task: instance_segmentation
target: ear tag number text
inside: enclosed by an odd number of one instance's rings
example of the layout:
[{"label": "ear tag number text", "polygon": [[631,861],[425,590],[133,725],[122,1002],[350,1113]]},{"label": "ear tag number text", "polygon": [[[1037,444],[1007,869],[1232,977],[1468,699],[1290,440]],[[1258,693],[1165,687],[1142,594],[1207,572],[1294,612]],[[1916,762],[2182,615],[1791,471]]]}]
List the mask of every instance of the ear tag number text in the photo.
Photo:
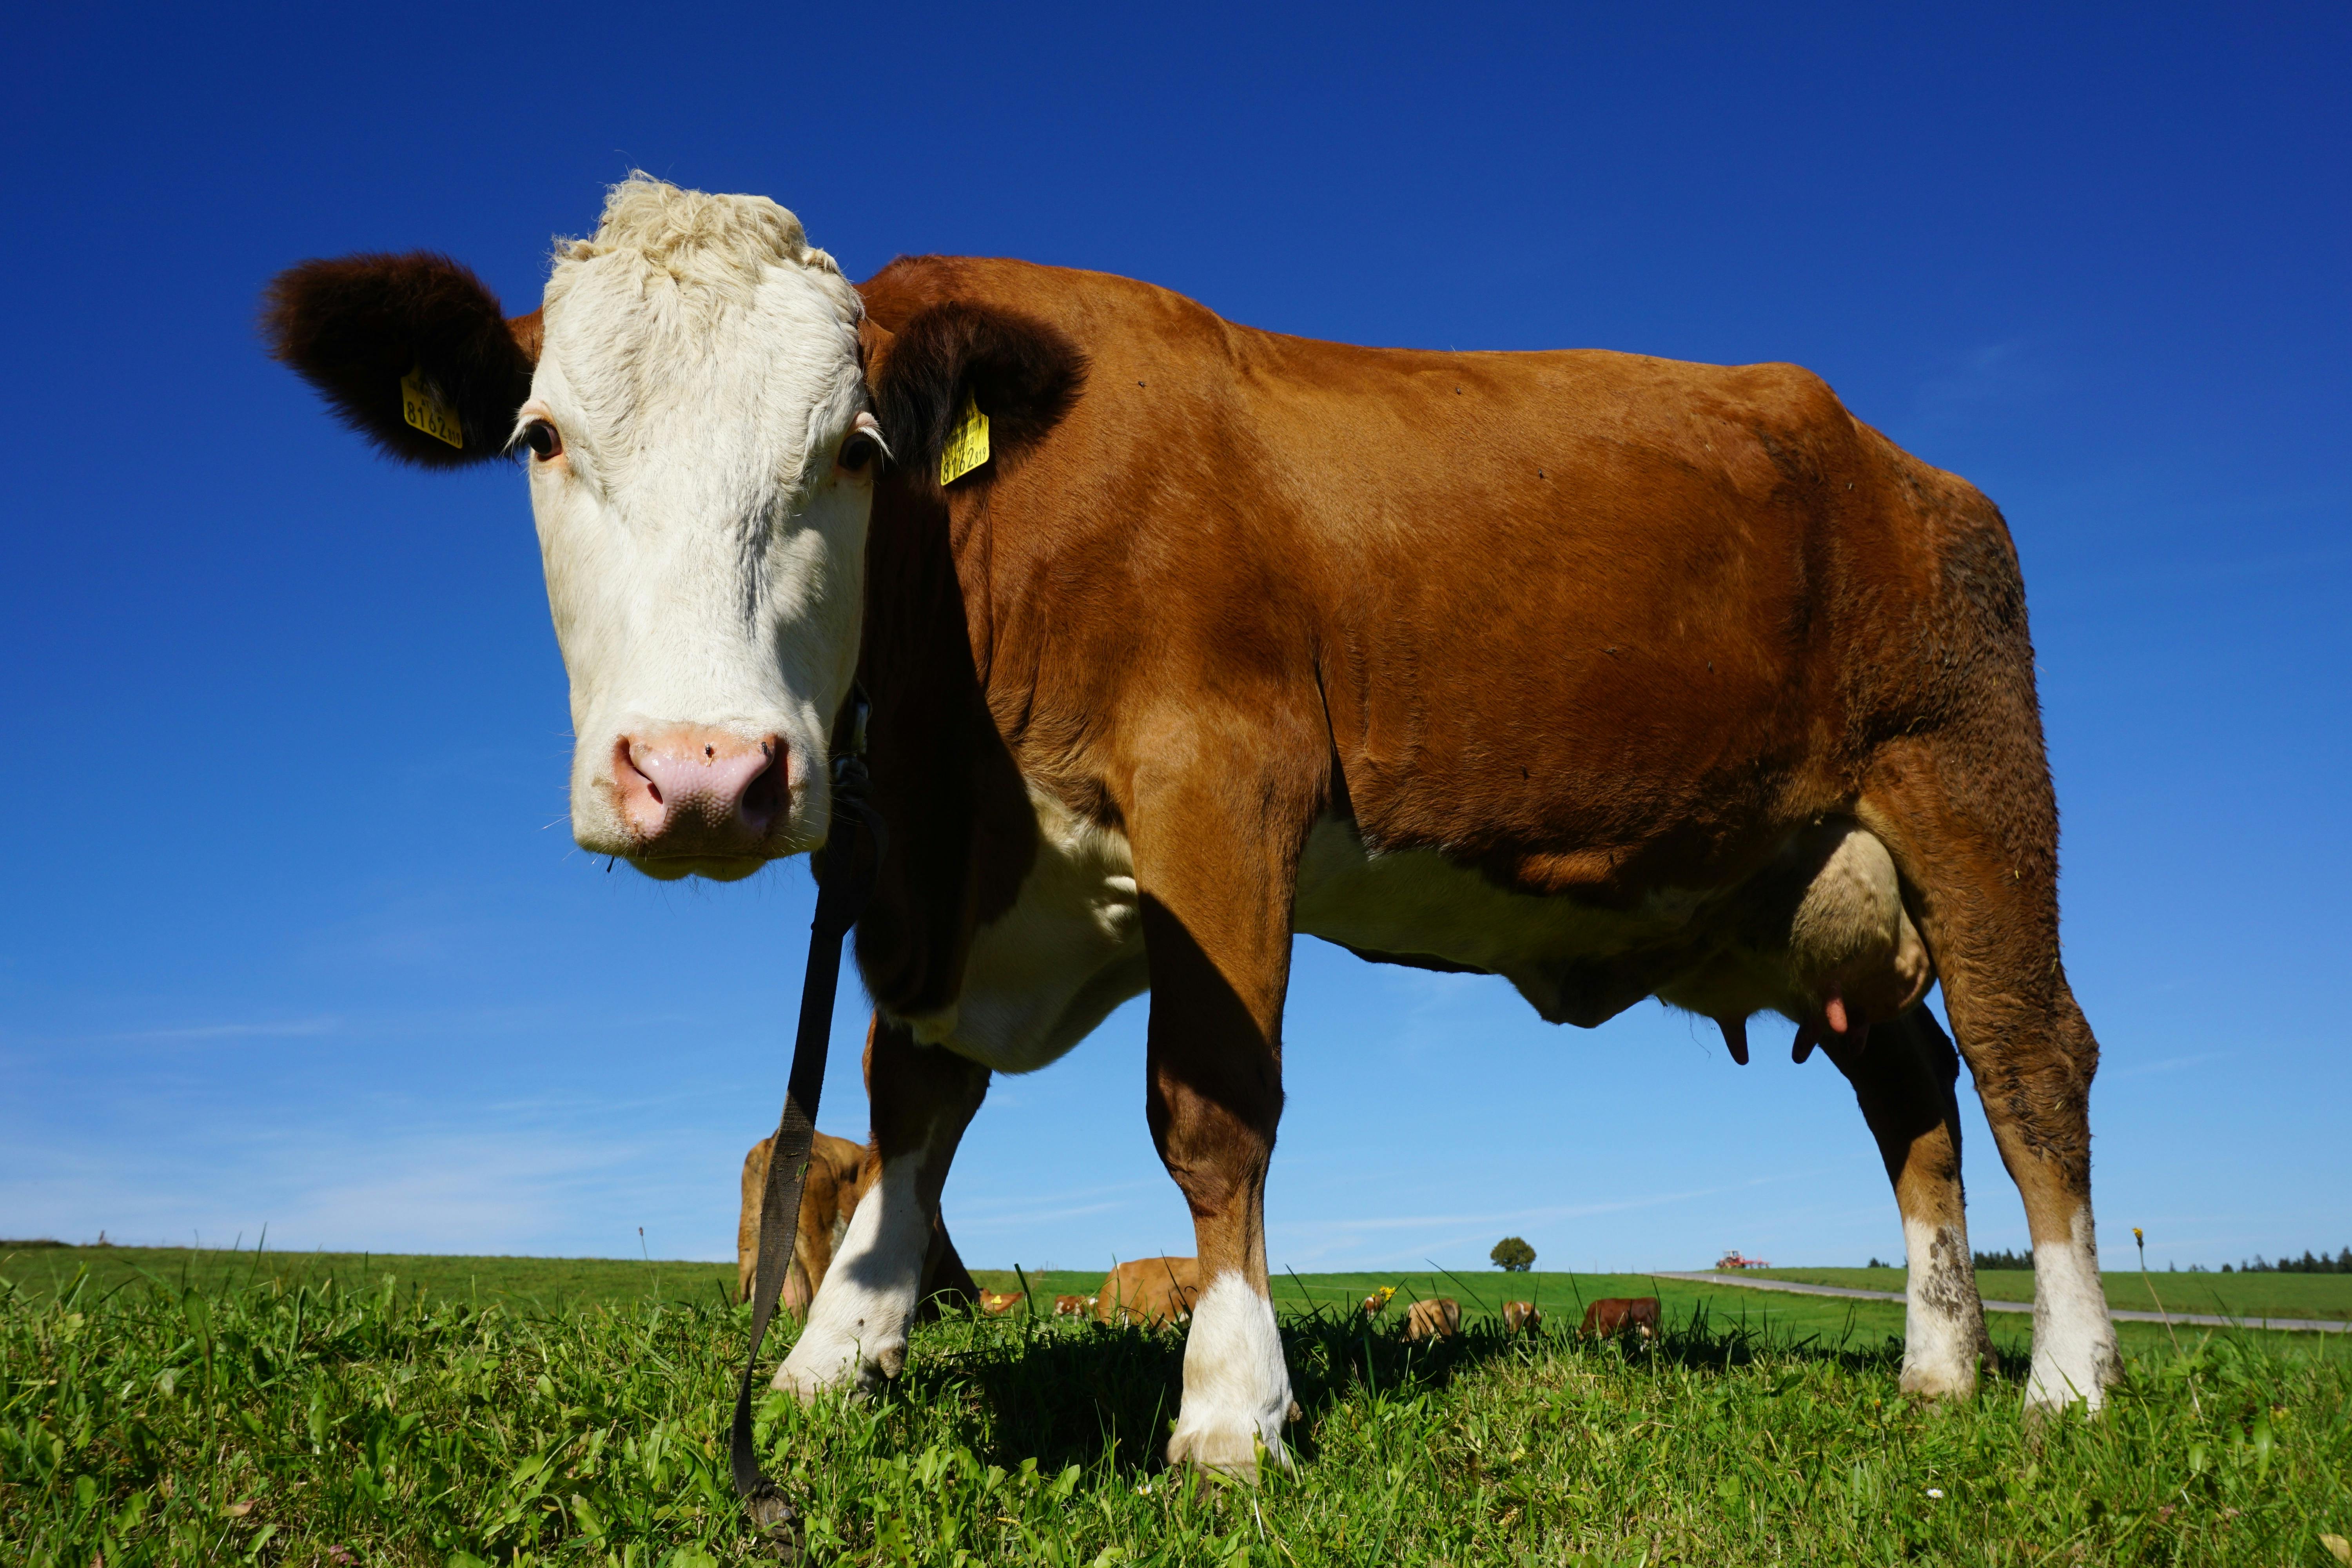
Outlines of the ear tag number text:
[{"label": "ear tag number text", "polygon": [[988,416],[978,409],[972,395],[968,391],[961,418],[942,449],[940,466],[940,484],[944,487],[988,461],[991,455]]},{"label": "ear tag number text", "polygon": [[454,447],[463,449],[462,431],[457,414],[424,378],[421,364],[403,377],[400,384],[404,420],[411,426]]}]

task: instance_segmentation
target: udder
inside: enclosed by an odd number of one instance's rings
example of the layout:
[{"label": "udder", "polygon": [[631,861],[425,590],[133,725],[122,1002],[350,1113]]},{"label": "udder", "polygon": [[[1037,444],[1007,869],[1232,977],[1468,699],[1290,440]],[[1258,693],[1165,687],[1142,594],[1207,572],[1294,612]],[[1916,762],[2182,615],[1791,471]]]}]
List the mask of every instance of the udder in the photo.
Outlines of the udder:
[{"label": "udder", "polygon": [[[1661,999],[1726,1022],[1763,1010],[1779,1011],[1799,1024],[1797,1052],[1800,1060],[1824,1034],[1858,1041],[1873,1022],[1890,1020],[1918,1002],[1934,977],[1930,955],[1903,901],[1900,879],[1887,848],[1874,835],[1851,821],[1829,820],[1793,835],[1772,862],[1735,893],[1714,952],[1657,989]],[[1744,1058],[1744,1040],[1726,1024],[1735,1055]]]}]

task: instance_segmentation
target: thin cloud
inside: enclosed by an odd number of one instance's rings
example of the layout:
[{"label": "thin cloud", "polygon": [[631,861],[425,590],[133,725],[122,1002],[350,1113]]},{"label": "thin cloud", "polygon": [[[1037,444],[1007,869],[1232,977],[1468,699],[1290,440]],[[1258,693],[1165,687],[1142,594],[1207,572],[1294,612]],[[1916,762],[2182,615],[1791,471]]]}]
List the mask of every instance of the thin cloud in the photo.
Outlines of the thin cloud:
[{"label": "thin cloud", "polygon": [[2167,1074],[2213,1062],[2228,1059],[2230,1052],[2203,1052],[2108,1069],[2101,1075],[2109,1081]]},{"label": "thin cloud", "polygon": [[228,1023],[116,1032],[85,1037],[95,1042],[158,1043],[256,1037],[304,1037],[342,1033],[342,1020],[332,1016],[301,1019]]}]

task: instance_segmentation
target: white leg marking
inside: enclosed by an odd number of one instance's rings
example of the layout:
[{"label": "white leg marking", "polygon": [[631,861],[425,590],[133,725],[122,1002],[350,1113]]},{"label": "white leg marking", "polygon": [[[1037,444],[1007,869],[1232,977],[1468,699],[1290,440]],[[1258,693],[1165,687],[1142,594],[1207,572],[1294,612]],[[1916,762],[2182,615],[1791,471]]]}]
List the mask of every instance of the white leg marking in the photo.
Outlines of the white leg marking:
[{"label": "white leg marking", "polygon": [[2086,1204],[2074,1212],[2066,1241],[2035,1242],[2035,1303],[2032,1363],[2026,1398],[2029,1407],[2056,1409],[2080,1399],[2092,1413],[2104,1404],[2104,1389],[2118,1369],[2114,1332],[2099,1276],[2092,1212]]},{"label": "white leg marking", "polygon": [[1262,1442],[1269,1455],[1286,1468],[1292,1465],[1280,1432],[1292,1402],[1289,1382],[1271,1301],[1253,1289],[1244,1275],[1230,1270],[1218,1276],[1195,1304],[1187,1341],[1183,1395],[1178,1424],[1167,1449],[1170,1461],[1255,1479],[1257,1468],[1255,1446]]},{"label": "white leg marking", "polygon": [[806,1329],[773,1378],[773,1386],[811,1397],[825,1389],[854,1383],[856,1393],[870,1393],[903,1369],[908,1328],[916,1302],[931,1234],[916,1195],[919,1152],[902,1154],[888,1163],[860,1203],[810,1309]]},{"label": "white leg marking", "polygon": [[1977,1381],[1977,1360],[1982,1330],[1981,1307],[1974,1284],[1964,1224],[1948,1226],[1906,1217],[1904,1226],[1906,1246],[1906,1343],[1900,1386],[1904,1392],[1936,1396],[1973,1394]]}]

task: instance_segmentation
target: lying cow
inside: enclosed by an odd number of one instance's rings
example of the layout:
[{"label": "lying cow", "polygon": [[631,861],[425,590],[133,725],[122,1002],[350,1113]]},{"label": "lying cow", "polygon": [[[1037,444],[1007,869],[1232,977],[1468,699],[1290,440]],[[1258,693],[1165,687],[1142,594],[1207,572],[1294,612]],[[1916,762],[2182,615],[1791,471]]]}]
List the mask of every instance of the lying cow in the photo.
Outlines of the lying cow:
[{"label": "lying cow", "polygon": [[[1910,1255],[1906,1390],[1967,1394],[1985,1342],[1963,1215],[1954,1049],[1918,1000],[1937,979],[2036,1247],[2032,1405],[2099,1401],[2118,1368],[2095,1258],[2086,1102],[2098,1052],[2061,961],[2055,824],[2020,569],[2000,512],[1968,483],[1907,456],[1794,366],[1718,367],[1594,351],[1465,354],[1343,346],[1244,328],[1149,284],[1005,260],[902,258],[856,289],[782,206],[634,179],[614,189],[596,233],[559,251],[540,309],[509,323],[472,273],[423,253],[304,263],[272,285],[264,321],[274,349],[385,452],[433,467],[521,457],[572,693],[573,837],[655,877],[733,879],[828,840],[833,757],[862,736],[889,844],[856,955],[880,1013],[869,1073],[880,1172],[777,1382],[802,1394],[877,1385],[901,1369],[941,1183],[992,1073],[1044,1067],[1149,984],[1146,1121],[1193,1215],[1202,1276],[1171,1460],[1244,1473],[1281,1446],[1288,1383],[1267,1287],[1263,1193],[1282,1100],[1282,1024],[1293,932],[1315,932],[1376,962],[1504,976],[1545,1019],[1592,1026],[1649,995],[1714,1019],[1743,1063],[1751,1014],[1780,1012],[1851,1081],[1896,1191]],[[1397,258],[1442,290],[1443,250],[1406,237]]]},{"label": "lying cow", "polygon": [[1410,1342],[1439,1338],[1453,1338],[1460,1332],[1462,1317],[1458,1301],[1451,1298],[1433,1298],[1413,1302],[1409,1310],[1404,1338]]},{"label": "lying cow", "polygon": [[1504,1303],[1502,1312],[1504,1326],[1508,1332],[1534,1331],[1540,1327],[1543,1315],[1532,1300],[1510,1300]]},{"label": "lying cow", "polygon": [[[880,1166],[862,1146],[818,1131],[814,1135],[793,1255],[779,1296],[780,1306],[796,1316],[803,1315],[831,1266],[858,1205]],[[743,1162],[739,1230],[739,1299],[749,1300],[756,1271],[760,1229],[772,1135],[751,1146]],[[939,1307],[973,1301],[979,1292],[940,1218],[935,1214],[931,1241],[925,1258],[919,1311],[925,1317],[935,1315]]]},{"label": "lying cow", "polygon": [[1132,1321],[1153,1327],[1191,1318],[1202,1291],[1197,1258],[1165,1257],[1134,1260],[1118,1265],[1106,1277],[1097,1291],[1094,1310],[1098,1321],[1107,1324]]},{"label": "lying cow", "polygon": [[1597,1300],[1587,1305],[1579,1332],[1587,1337],[1609,1337],[1630,1331],[1647,1341],[1661,1332],[1661,1303],[1656,1296],[1629,1299],[1612,1298]]}]

